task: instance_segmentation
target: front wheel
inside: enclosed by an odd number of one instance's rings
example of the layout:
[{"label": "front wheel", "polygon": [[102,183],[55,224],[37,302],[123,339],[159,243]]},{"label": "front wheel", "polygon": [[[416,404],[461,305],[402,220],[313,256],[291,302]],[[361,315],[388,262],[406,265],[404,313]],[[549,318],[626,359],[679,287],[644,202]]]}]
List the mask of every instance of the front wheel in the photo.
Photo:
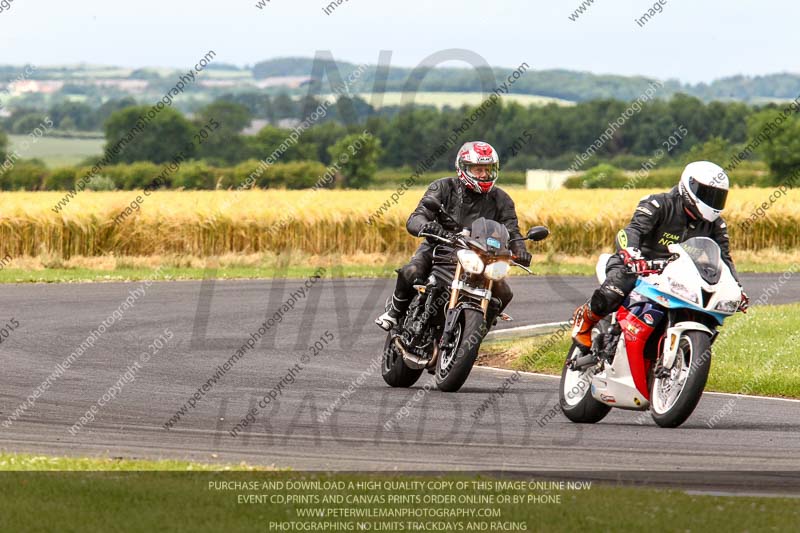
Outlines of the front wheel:
[{"label": "front wheel", "polygon": [[444,392],[457,392],[467,379],[476,360],[481,343],[488,329],[482,312],[472,309],[463,309],[462,313],[454,327],[452,338],[453,347],[442,351],[437,359],[436,372],[436,382],[438,389]]},{"label": "front wheel", "polygon": [[596,400],[590,392],[593,366],[581,371],[569,369],[568,363],[571,357],[576,356],[575,352],[580,349],[573,345],[568,353],[562,372],[559,389],[559,402],[563,413],[570,420],[577,423],[596,423],[603,419],[610,411],[611,407]]},{"label": "front wheel", "polygon": [[699,331],[688,331],[681,336],[677,353],[673,366],[664,377],[654,377],[651,393],[651,415],[659,426],[672,428],[680,426],[692,413],[696,407],[704,390],[711,364],[711,338],[707,333]]},{"label": "front wheel", "polygon": [[418,380],[424,369],[411,369],[404,363],[402,354],[395,344],[392,331],[387,336],[384,348],[382,360],[382,375],[385,382],[392,387],[410,387]]}]

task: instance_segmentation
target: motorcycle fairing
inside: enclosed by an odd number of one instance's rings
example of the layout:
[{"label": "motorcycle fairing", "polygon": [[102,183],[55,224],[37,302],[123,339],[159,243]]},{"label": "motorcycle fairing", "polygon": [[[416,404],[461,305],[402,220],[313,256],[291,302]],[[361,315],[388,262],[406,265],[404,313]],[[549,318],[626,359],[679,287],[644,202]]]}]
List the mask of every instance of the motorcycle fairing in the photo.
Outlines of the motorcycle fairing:
[{"label": "motorcycle fairing", "polygon": [[592,396],[598,401],[618,408],[636,410],[644,410],[649,408],[649,394],[646,375],[649,370],[650,361],[644,358],[644,347],[653,329],[642,321],[623,306],[617,313],[617,318],[623,333],[619,341],[614,359],[611,364],[606,364],[601,372],[594,377],[591,388]]},{"label": "motorcycle fairing", "polygon": [[634,290],[639,294],[660,305],[666,308],[673,309],[685,308],[694,310],[711,316],[721,325],[724,321],[730,315],[713,311],[699,306],[678,298],[674,296],[663,292],[654,285],[642,278],[638,278]]},{"label": "motorcycle fairing", "polygon": [[649,394],[646,375],[650,365],[650,361],[644,357],[645,345],[653,331],[653,327],[644,322],[626,308],[621,308],[617,313],[617,318],[625,340],[627,349],[627,354],[632,377],[637,389],[645,398],[649,400]]}]

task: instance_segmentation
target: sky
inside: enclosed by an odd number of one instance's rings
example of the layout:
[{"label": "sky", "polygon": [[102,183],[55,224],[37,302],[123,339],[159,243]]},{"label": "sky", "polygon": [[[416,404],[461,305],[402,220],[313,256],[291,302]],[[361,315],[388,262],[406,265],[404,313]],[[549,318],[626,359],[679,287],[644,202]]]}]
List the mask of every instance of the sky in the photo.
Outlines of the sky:
[{"label": "sky", "polygon": [[412,67],[439,51],[457,48],[469,49],[494,66],[515,67],[525,61],[535,70],[558,68],[607,74],[640,75],[698,83],[738,74],[755,75],[782,72],[800,73],[797,22],[800,4],[789,0],[661,0],[660,11],[641,27],[636,21],[656,3],[648,0],[596,0],[574,21],[568,17],[586,0],[489,0],[431,1],[344,0],[327,15],[323,10],[332,0],[234,0],[222,1],[16,0],[0,0],[0,63],[46,65],[84,63],[130,67],[157,66],[188,68],[210,49],[218,54],[216,61],[244,66],[270,58],[293,56],[313,57],[318,50],[329,50],[335,58],[357,63],[377,63],[379,50],[390,50],[392,65]]}]

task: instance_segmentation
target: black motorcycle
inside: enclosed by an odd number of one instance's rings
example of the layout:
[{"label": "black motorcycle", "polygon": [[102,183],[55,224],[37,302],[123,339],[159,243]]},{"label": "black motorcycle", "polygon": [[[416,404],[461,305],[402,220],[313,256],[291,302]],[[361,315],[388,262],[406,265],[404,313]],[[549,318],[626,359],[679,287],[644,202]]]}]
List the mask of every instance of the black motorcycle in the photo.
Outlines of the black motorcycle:
[{"label": "black motorcycle", "polygon": [[[426,369],[435,375],[438,389],[447,392],[457,392],[467,379],[475,362],[482,341],[491,326],[487,321],[487,313],[491,305],[498,311],[500,303],[497,298],[492,298],[492,284],[506,277],[511,266],[517,266],[531,273],[529,269],[514,262],[515,257],[508,247],[509,243],[519,240],[541,241],[549,235],[549,230],[543,226],[533,227],[524,238],[510,239],[507,228],[499,223],[482,217],[474,221],[470,229],[444,237],[422,233],[418,236],[436,240],[440,243],[434,248],[432,271],[425,283],[414,285],[417,292],[405,313],[387,336],[383,356],[382,375],[387,384],[394,387],[411,387]],[[440,214],[458,226],[457,222],[444,211],[441,204],[433,198],[424,198],[423,203],[428,210]],[[504,312],[499,318],[511,320]]]}]

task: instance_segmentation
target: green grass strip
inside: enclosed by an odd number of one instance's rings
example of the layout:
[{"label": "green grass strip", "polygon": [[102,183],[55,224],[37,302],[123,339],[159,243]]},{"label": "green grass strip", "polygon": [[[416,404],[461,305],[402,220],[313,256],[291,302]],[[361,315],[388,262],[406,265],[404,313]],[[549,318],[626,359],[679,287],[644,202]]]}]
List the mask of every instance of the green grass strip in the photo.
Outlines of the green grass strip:
[{"label": "green grass strip", "polygon": [[[10,268],[0,270],[0,283],[18,283],[41,282],[49,283],[66,282],[136,281],[145,279],[166,280],[202,280],[208,273],[206,269],[186,267],[165,267],[157,271],[152,268],[119,268],[114,270],[81,268],[51,268],[40,270],[30,270]],[[315,273],[317,266],[313,265],[297,266],[285,268],[270,266],[239,266],[218,268],[213,275],[218,279],[261,279],[284,278],[303,279]],[[344,265],[336,268],[330,268],[327,275],[337,278],[394,278],[396,268],[403,265]],[[535,262],[531,267],[535,275],[594,275],[594,266],[586,264],[547,262]],[[790,269],[790,264],[752,264],[744,263],[739,268],[740,272],[784,272]],[[512,275],[520,276],[527,274],[518,269],[512,269]]]},{"label": "green grass strip", "polygon": [[54,531],[174,532],[305,531],[546,531],[550,532],[607,531],[778,531],[794,529],[800,516],[796,499],[702,495],[578,480],[579,485],[536,477],[504,479],[468,474],[426,475],[380,474],[318,474],[287,472],[6,472],[0,475],[0,494],[4,495],[0,526],[3,531],[47,532]]}]

